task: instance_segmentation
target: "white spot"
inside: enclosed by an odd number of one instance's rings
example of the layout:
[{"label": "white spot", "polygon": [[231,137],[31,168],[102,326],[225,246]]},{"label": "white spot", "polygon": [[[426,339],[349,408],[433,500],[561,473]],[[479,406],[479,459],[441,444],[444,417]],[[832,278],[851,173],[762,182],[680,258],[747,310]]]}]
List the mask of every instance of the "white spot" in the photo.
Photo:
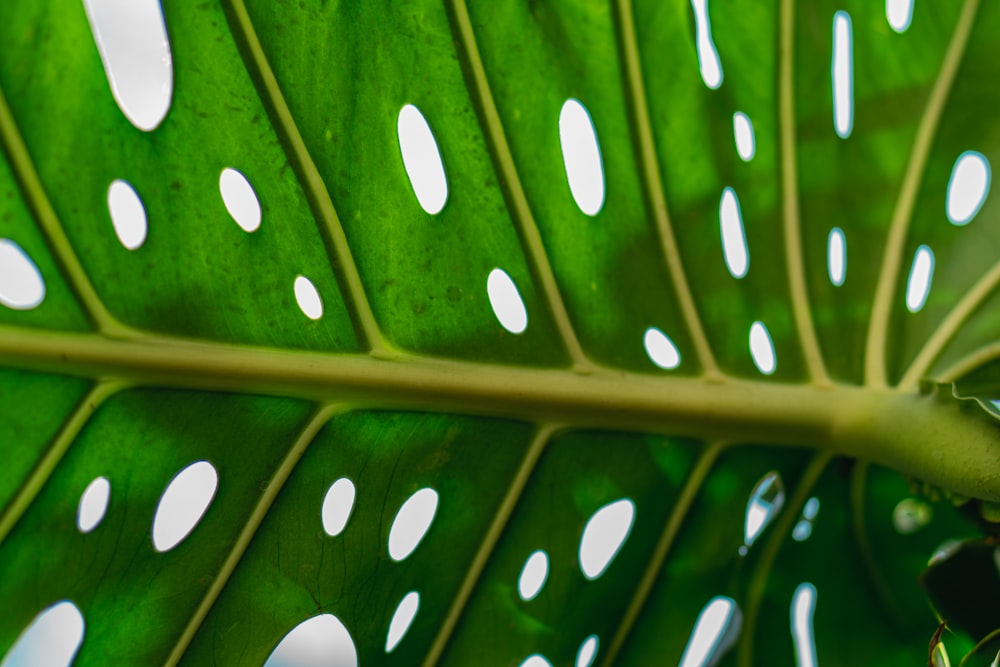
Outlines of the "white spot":
[{"label": "white spot", "polygon": [[755,138],[753,126],[748,116],[744,113],[739,111],[733,114],[733,125],[735,142],[738,154],[744,162],[748,162],[754,157],[755,151]]},{"label": "white spot", "polygon": [[0,238],[0,304],[15,310],[26,310],[35,308],[43,301],[46,291],[44,282],[36,265],[13,240]]},{"label": "white spot", "polygon": [[357,667],[358,663],[357,650],[348,630],[338,618],[331,614],[323,614],[303,621],[285,635],[264,663],[264,667]]},{"label": "white spot", "polygon": [[80,498],[77,515],[77,526],[81,533],[88,533],[94,530],[100,523],[104,517],[108,506],[110,495],[110,483],[108,479],[102,476],[94,479],[86,488]]},{"label": "white spot", "polygon": [[53,604],[39,613],[17,639],[0,664],[0,667],[22,667],[27,666],[70,667],[84,639],[85,624],[82,614],[73,602],[63,600]]},{"label": "white spot", "polygon": [[355,486],[352,481],[346,478],[340,478],[330,486],[323,500],[321,514],[322,521],[325,532],[331,536],[337,536],[344,530],[351,514],[355,500],[356,494]]},{"label": "white spot", "polygon": [[299,275],[294,282],[294,293],[298,306],[305,315],[312,320],[317,320],[321,318],[323,314],[323,306],[321,298],[314,284],[305,276]]},{"label": "white spot", "polygon": [[793,539],[797,541],[804,541],[811,536],[813,522],[818,514],[820,503],[818,498],[812,496],[806,503],[803,509],[801,518],[793,529],[792,534]]},{"label": "white spot", "polygon": [[419,609],[420,597],[416,591],[410,591],[399,603],[391,619],[388,630],[385,649],[385,653],[391,653],[403,638],[410,627]]},{"label": "white spot", "polygon": [[906,307],[912,314],[921,310],[925,304],[931,287],[935,260],[934,255],[930,248],[925,245],[920,245],[916,251],[907,282],[906,297]]},{"label": "white spot", "polygon": [[528,321],[526,308],[517,288],[510,276],[503,269],[495,268],[489,274],[487,282],[487,292],[492,309],[501,326],[509,332],[515,334],[520,334],[526,329]]},{"label": "white spot", "polygon": [[518,582],[518,592],[523,601],[529,601],[535,598],[543,587],[547,579],[549,571],[549,560],[547,554],[544,550],[537,550],[530,555],[523,566]]},{"label": "white spot", "polygon": [[834,112],[834,125],[836,132],[843,140],[851,134],[853,123],[853,65],[852,22],[848,13],[842,10],[835,13],[833,24],[833,48],[831,70]]},{"label": "white spot", "polygon": [[670,370],[678,367],[681,360],[679,352],[672,340],[658,328],[650,327],[645,332],[643,342],[645,351],[650,360],[661,369]]},{"label": "white spot", "polygon": [[737,640],[742,623],[742,613],[733,599],[723,596],[718,596],[711,599],[700,613],[681,659],[680,667],[710,667],[716,664]]},{"label": "white spot", "polygon": [[544,657],[538,654],[533,654],[520,663],[519,667],[552,667],[551,663]]},{"label": "white spot", "polygon": [[885,11],[887,20],[894,31],[901,34],[907,30],[912,20],[913,4],[913,0],[886,0],[885,5]]},{"label": "white spot", "polygon": [[797,667],[816,667],[817,662],[813,628],[813,618],[816,600],[816,588],[810,583],[802,583],[795,590],[791,605],[791,630],[795,650]]},{"label": "white spot", "polygon": [[758,481],[751,492],[745,511],[744,536],[744,545],[740,549],[741,555],[745,555],[748,550],[762,533],[765,528],[771,523],[783,506],[785,495],[781,479],[777,472],[771,471]]},{"label": "white spot", "polygon": [[840,228],[833,227],[828,236],[828,250],[827,254],[828,262],[828,275],[831,282],[834,286],[841,286],[844,282],[846,276],[847,258],[846,241],[844,233]]},{"label": "white spot", "polygon": [[605,198],[605,184],[601,154],[594,125],[588,111],[578,100],[571,98],[565,101],[561,109],[559,121],[560,140],[565,170],[572,196],[582,212],[589,216],[595,216],[603,206]]},{"label": "white spot", "polygon": [[930,505],[916,498],[908,498],[899,502],[893,510],[893,524],[898,533],[906,535],[915,533],[930,523],[933,516],[933,511]]},{"label": "white spot", "polygon": [[425,118],[418,108],[411,104],[405,104],[399,112],[397,123],[398,138],[404,167],[417,200],[425,212],[432,215],[439,213],[445,205],[448,195],[448,185],[442,160],[436,140]]},{"label": "white spot", "polygon": [[430,527],[435,515],[438,505],[438,493],[432,489],[425,487],[417,491],[406,500],[397,513],[390,528],[389,539],[389,554],[394,561],[401,561],[408,557],[417,547]]},{"label": "white spot", "polygon": [[948,539],[938,546],[934,551],[928,562],[928,566],[937,562],[951,558],[956,553],[961,549],[964,541],[957,539]]},{"label": "white spot", "polygon": [[218,485],[218,475],[213,465],[206,461],[198,461],[189,465],[176,474],[168,484],[159,501],[154,516],[152,530],[152,540],[157,551],[164,552],[171,550],[184,540],[197,525],[207,510],[213,499]]},{"label": "white spot", "polygon": [[85,9],[113,96],[123,114],[137,129],[151,131],[161,123],[170,107],[173,89],[173,74],[171,50],[159,0],[84,0]]},{"label": "white spot", "polygon": [[629,535],[635,518],[635,504],[627,497],[607,504],[595,511],[584,527],[579,548],[579,560],[582,572],[587,580],[595,580],[604,573],[618,553]]},{"label": "white spot", "polygon": [[262,216],[259,200],[254,189],[244,174],[236,169],[228,167],[220,172],[219,185],[220,193],[226,208],[230,215],[241,228],[248,233],[252,233],[260,227]]},{"label": "white spot", "polygon": [[575,667],[590,667],[597,653],[599,645],[599,640],[597,635],[589,635],[583,642],[579,648],[576,656]]},{"label": "white spot", "polygon": [[725,187],[720,201],[719,212],[720,228],[724,257],[727,268],[733,277],[740,279],[747,274],[749,263],[748,250],[739,201],[732,187]]},{"label": "white spot", "polygon": [[134,250],[142,246],[147,236],[147,218],[144,206],[140,198],[132,186],[124,180],[117,179],[109,186],[107,198],[110,217],[116,234],[120,242],[126,249]]},{"label": "white spot", "polygon": [[947,217],[952,224],[960,226],[966,224],[974,218],[981,208],[987,196],[991,178],[991,172],[988,160],[980,153],[973,151],[965,151],[957,158],[952,170],[947,187],[946,208]]},{"label": "white spot", "polygon": [[775,349],[767,327],[761,321],[755,321],[750,328],[749,339],[750,352],[753,361],[758,370],[765,375],[770,375],[776,370],[776,360]]},{"label": "white spot", "polygon": [[696,30],[696,44],[701,76],[706,86],[711,89],[716,89],[722,84],[723,74],[720,59],[712,37],[708,6],[708,0],[691,0],[695,16]]}]

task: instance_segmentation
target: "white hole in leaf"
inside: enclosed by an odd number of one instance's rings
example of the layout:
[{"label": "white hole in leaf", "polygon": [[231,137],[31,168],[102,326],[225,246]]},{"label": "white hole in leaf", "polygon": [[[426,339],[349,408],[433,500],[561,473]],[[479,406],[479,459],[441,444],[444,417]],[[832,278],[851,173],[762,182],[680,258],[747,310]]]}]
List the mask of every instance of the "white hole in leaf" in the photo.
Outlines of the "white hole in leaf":
[{"label": "white hole in leaf", "polygon": [[520,663],[519,667],[552,667],[551,663],[544,657],[538,654],[533,654]]},{"label": "white hole in leaf", "polygon": [[515,284],[508,274],[501,269],[495,268],[490,272],[487,282],[487,293],[493,311],[501,326],[509,332],[515,334],[520,334],[526,329],[528,321],[527,310]]},{"label": "white hole in leaf", "polygon": [[578,100],[570,98],[565,101],[561,109],[559,120],[559,133],[565,171],[572,196],[582,212],[589,216],[594,216],[602,209],[605,198],[605,186],[602,159],[595,128],[589,112]]},{"label": "white hole in leaf", "polygon": [[401,561],[408,557],[417,547],[430,527],[436,513],[438,505],[438,495],[435,490],[425,487],[412,494],[403,504],[397,513],[390,528],[389,539],[389,554],[394,561]]},{"label": "white hole in leaf", "polygon": [[303,621],[285,635],[264,663],[264,667],[357,667],[358,663],[357,650],[348,630],[338,618],[331,614],[323,614]]},{"label": "white hole in leaf", "polygon": [[227,167],[220,172],[219,185],[220,193],[226,208],[233,220],[247,233],[252,233],[260,227],[262,216],[261,206],[255,191],[249,181],[243,173],[233,168]]},{"label": "white hole in leaf", "polygon": [[794,592],[791,607],[791,629],[795,650],[797,667],[817,667],[816,650],[813,629],[813,618],[816,600],[816,589],[812,584],[807,582],[799,585]]},{"label": "white hole in leaf", "polygon": [[17,310],[26,310],[35,308],[43,301],[46,291],[44,282],[38,268],[17,243],[9,239],[0,239],[0,303],[9,308]]},{"label": "white hole in leaf", "polygon": [[299,275],[294,282],[294,292],[297,304],[303,313],[311,320],[317,320],[321,318],[323,314],[323,307],[322,300],[314,284],[305,276]]},{"label": "white hole in leaf", "polygon": [[394,612],[390,622],[386,641],[385,652],[389,653],[393,651],[404,637],[411,625],[419,609],[420,597],[416,591],[410,591],[401,601]]},{"label": "white hole in leaf", "polygon": [[339,478],[329,488],[322,503],[321,518],[325,532],[331,536],[337,536],[344,530],[351,515],[356,495],[356,489],[352,481],[346,478]]},{"label": "white hole in leaf", "polygon": [[118,179],[110,183],[107,198],[110,217],[117,237],[123,246],[130,250],[134,250],[142,246],[147,236],[147,218],[144,206],[140,198],[132,186],[124,180]]},{"label": "white hole in leaf", "polygon": [[522,569],[518,582],[518,593],[522,600],[529,601],[535,598],[542,589],[547,579],[549,571],[549,561],[547,553],[543,550],[536,550],[527,559]]},{"label": "white hole in leaf", "polygon": [[746,114],[738,111],[733,114],[733,124],[735,143],[739,157],[745,162],[749,161],[754,157],[755,151],[755,137],[752,123]]},{"label": "white hole in leaf", "polygon": [[213,500],[218,484],[218,475],[213,465],[206,461],[198,461],[189,465],[176,474],[168,484],[159,501],[154,516],[152,530],[152,540],[157,551],[165,552],[174,548],[190,534],[200,521]]},{"label": "white hole in leaf", "polygon": [[632,500],[625,498],[604,505],[591,516],[584,527],[579,548],[579,560],[582,572],[587,580],[595,580],[603,574],[621,549],[630,533],[635,517],[635,505]]},{"label": "white hole in leaf", "polygon": [[833,227],[828,236],[828,246],[827,250],[828,266],[828,275],[831,282],[834,286],[841,286],[844,282],[846,276],[847,258],[846,240],[843,231],[839,228]]},{"label": "white hole in leaf", "polygon": [[711,599],[699,614],[692,632],[681,658],[680,667],[709,667],[716,664],[732,646],[738,637],[742,623],[742,613],[733,599],[723,596],[718,596]]},{"label": "white hole in leaf", "polygon": [[114,99],[125,116],[137,129],[150,132],[161,123],[170,107],[173,89],[173,74],[171,50],[159,0],[84,0],[84,6]]},{"label": "white hole in leaf", "polygon": [[749,344],[752,360],[759,371],[765,375],[772,375],[776,368],[776,360],[775,349],[769,332],[766,326],[760,321],[755,321],[751,326],[749,336]]},{"label": "white hole in leaf", "polygon": [[643,340],[644,348],[650,360],[661,369],[670,370],[677,368],[681,360],[679,352],[673,341],[660,330],[651,326],[645,332]]},{"label": "white hole in leaf", "polygon": [[108,506],[110,495],[110,481],[105,477],[101,476],[94,479],[86,488],[80,498],[77,515],[77,526],[81,533],[89,533],[97,527],[104,517]]},{"label": "white hole in leaf", "polygon": [[845,139],[851,134],[853,123],[853,59],[852,22],[848,13],[842,10],[835,13],[833,23],[833,47],[831,73],[833,91],[834,127],[839,137]]},{"label": "white hole in leaf", "polygon": [[802,516],[793,529],[792,534],[793,539],[797,541],[804,541],[811,536],[813,523],[819,511],[820,503],[818,498],[812,496],[803,507]]},{"label": "white hole in leaf", "polygon": [[84,638],[85,624],[82,614],[73,602],[63,600],[53,604],[39,613],[17,639],[0,664],[0,667],[24,667],[28,666],[67,667],[72,664]]},{"label": "white hole in leaf", "polygon": [[778,472],[772,471],[762,477],[755,485],[750,495],[745,511],[744,534],[744,545],[739,548],[740,555],[745,555],[764,530],[774,519],[783,506],[785,495],[782,481]]},{"label": "white hole in leaf", "polygon": [[980,153],[973,151],[965,151],[957,158],[952,170],[947,187],[946,206],[946,214],[952,224],[960,226],[969,223],[980,210],[987,196],[991,178],[991,170],[988,160]]},{"label": "white hole in leaf", "polygon": [[893,511],[893,524],[897,532],[904,535],[913,534],[929,524],[933,517],[933,509],[927,502],[914,498],[908,498],[898,502]]},{"label": "white hole in leaf", "polygon": [[887,20],[894,31],[898,33],[902,33],[906,31],[910,24],[912,19],[913,5],[913,0],[886,0],[885,5],[885,11]]},{"label": "white hole in leaf", "polygon": [[448,195],[448,187],[445,171],[437,142],[425,118],[418,108],[411,104],[405,104],[399,112],[397,123],[397,134],[404,167],[417,200],[425,212],[432,215],[439,213],[445,205]]},{"label": "white hole in leaf", "polygon": [[922,245],[916,250],[907,282],[906,297],[906,307],[912,314],[922,310],[930,291],[935,261],[933,252],[927,245]]},{"label": "white hole in leaf", "polygon": [[719,214],[721,238],[726,266],[733,277],[741,279],[748,273],[749,259],[747,244],[739,201],[732,187],[726,187],[720,199]]},{"label": "white hole in leaf", "polygon": [[716,89],[722,84],[723,74],[718,52],[713,41],[708,6],[708,0],[690,0],[694,11],[696,28],[696,46],[701,76],[706,86],[711,89]]},{"label": "white hole in leaf", "polygon": [[590,667],[596,656],[599,646],[599,640],[597,635],[589,635],[583,642],[579,648],[576,656],[575,667]]}]

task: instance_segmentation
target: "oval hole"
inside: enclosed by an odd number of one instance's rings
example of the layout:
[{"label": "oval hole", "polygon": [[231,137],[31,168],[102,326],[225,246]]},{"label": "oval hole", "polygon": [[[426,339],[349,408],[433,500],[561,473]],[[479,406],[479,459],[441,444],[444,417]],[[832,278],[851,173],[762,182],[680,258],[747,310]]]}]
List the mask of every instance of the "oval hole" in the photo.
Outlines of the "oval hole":
[{"label": "oval hole", "polygon": [[544,657],[538,654],[533,654],[520,663],[519,667],[552,667],[551,663]]},{"label": "oval hole", "polygon": [[587,580],[595,580],[605,572],[624,544],[633,526],[635,515],[635,506],[632,500],[625,498],[604,505],[593,514],[584,527],[579,549],[579,559],[581,570]]},{"label": "oval hole", "polygon": [[518,582],[518,592],[522,600],[529,601],[535,598],[543,588],[549,574],[549,561],[547,553],[543,550],[537,550],[530,555],[523,566]]},{"label": "oval hole", "polygon": [[755,137],[752,124],[748,116],[742,112],[736,112],[733,116],[733,124],[735,143],[739,157],[745,162],[749,162],[753,157],[755,153]]},{"label": "oval hole", "polygon": [[853,123],[853,54],[852,23],[848,13],[842,10],[835,13],[833,23],[833,47],[831,71],[833,94],[834,128],[838,136],[845,139],[851,134]]},{"label": "oval hole", "polygon": [[820,503],[819,498],[813,497],[806,502],[803,509],[801,518],[793,529],[792,536],[795,541],[804,541],[811,536],[813,523],[819,511]]},{"label": "oval hole", "polygon": [[173,89],[173,71],[170,45],[159,0],[84,0],[84,6],[112,94],[121,111],[138,130],[151,131],[161,123],[170,107]]},{"label": "oval hole", "polygon": [[738,637],[742,622],[742,616],[739,608],[733,599],[725,596],[718,596],[711,599],[699,614],[694,628],[686,646],[680,662],[680,667],[702,667],[716,664],[733,645]]},{"label": "oval hole", "polygon": [[751,492],[745,511],[744,534],[744,545],[740,549],[741,555],[745,555],[750,547],[774,519],[783,506],[785,495],[782,481],[777,472],[771,471],[758,481]]},{"label": "oval hole", "polygon": [[416,591],[411,591],[401,600],[392,616],[388,629],[385,649],[385,653],[391,653],[402,640],[409,629],[419,609],[420,597]]},{"label": "oval hole", "polygon": [[317,320],[321,318],[323,314],[323,305],[322,300],[315,285],[306,276],[298,275],[294,282],[294,292],[297,304],[302,312],[311,320]]},{"label": "oval hole", "polygon": [[94,479],[86,488],[80,498],[77,514],[77,526],[81,533],[88,533],[94,530],[104,518],[108,506],[110,495],[110,481],[105,477],[101,476]]},{"label": "oval hole", "polygon": [[599,642],[597,635],[589,635],[583,642],[579,648],[576,656],[575,667],[589,667],[593,662],[598,650]]},{"label": "oval hole", "polygon": [[565,171],[572,196],[579,209],[588,216],[595,216],[603,206],[605,198],[605,186],[602,159],[595,128],[590,115],[586,108],[576,99],[570,98],[565,101],[561,109],[559,120],[559,133]]},{"label": "oval hole", "polygon": [[912,313],[919,312],[925,304],[930,291],[933,275],[935,259],[932,251],[927,245],[922,245],[916,250],[907,282],[906,297],[906,307]]},{"label": "oval hole", "polygon": [[515,284],[508,274],[501,269],[495,268],[489,274],[487,284],[488,297],[495,316],[503,328],[513,334],[520,334],[526,329],[528,321],[526,308]]},{"label": "oval hole", "polygon": [[53,604],[39,613],[17,639],[0,664],[0,667],[22,667],[27,666],[70,667],[83,641],[85,629],[85,623],[81,613],[74,603],[64,600]]},{"label": "oval hole", "polygon": [[713,40],[708,5],[708,0],[691,0],[695,16],[696,38],[696,46],[701,76],[706,86],[711,89],[716,89],[722,84],[723,74],[718,52]]},{"label": "oval hole", "polygon": [[351,514],[355,500],[356,494],[355,486],[352,481],[346,478],[340,478],[329,487],[322,504],[321,517],[325,532],[331,536],[337,536],[344,530]]},{"label": "oval hole", "polygon": [[398,115],[397,126],[398,139],[404,167],[413,190],[418,202],[425,212],[432,215],[439,213],[445,205],[448,195],[448,185],[442,160],[436,140],[425,118],[418,108],[411,104],[403,105]]},{"label": "oval hole", "polygon": [[828,247],[827,251],[828,267],[828,275],[831,282],[834,286],[841,286],[844,282],[846,275],[847,258],[846,241],[843,231],[839,228],[835,227],[830,232],[828,236]]},{"label": "oval hole", "polygon": [[118,178],[110,184],[107,197],[109,212],[116,235],[121,243],[126,249],[134,250],[142,246],[147,236],[147,218],[145,209],[140,197],[129,183]]},{"label": "oval hole", "polygon": [[658,367],[665,370],[672,370],[679,366],[681,359],[679,351],[671,339],[659,329],[651,327],[646,330],[643,340],[644,348],[649,359]]},{"label": "oval hole", "polygon": [[174,548],[190,534],[200,521],[211,503],[217,490],[218,480],[216,469],[208,461],[199,461],[189,465],[175,475],[168,484],[160,499],[153,519],[152,536],[154,546],[158,552],[165,552]]},{"label": "oval hole", "polygon": [[776,358],[775,349],[767,327],[761,321],[755,321],[750,328],[749,339],[749,344],[752,360],[759,372],[765,375],[772,375],[776,368]]},{"label": "oval hole", "polygon": [[430,527],[436,513],[438,505],[438,493],[432,489],[426,487],[417,491],[406,500],[397,513],[391,525],[389,536],[389,554],[394,561],[401,561],[408,557],[417,547]]},{"label": "oval hole", "polygon": [[0,303],[9,308],[17,310],[27,310],[35,308],[43,301],[46,291],[44,282],[38,268],[17,243],[9,239],[0,239]]},{"label": "oval hole", "polygon": [[796,656],[796,664],[800,667],[816,667],[817,661],[815,642],[813,628],[813,621],[816,599],[816,590],[813,584],[805,582],[797,587],[793,595],[791,606],[791,629]]},{"label": "oval hole", "polygon": [[748,250],[739,201],[732,187],[726,187],[720,200],[719,215],[721,236],[725,262],[728,270],[734,278],[741,279],[747,274],[749,263]]},{"label": "oval hole", "polygon": [[946,213],[949,220],[953,225],[962,226],[971,221],[980,210],[987,196],[991,178],[991,172],[988,160],[980,153],[973,151],[965,151],[957,158],[952,170],[947,187],[946,204]]},{"label": "oval hole", "polygon": [[249,233],[256,231],[260,226],[262,218],[262,213],[259,200],[254,189],[244,174],[236,169],[227,167],[220,172],[219,183],[220,193],[227,211],[240,228]]},{"label": "oval hole", "polygon": [[264,663],[264,667],[357,667],[358,663],[357,651],[353,640],[347,629],[337,617],[331,614],[323,614],[303,621],[285,635]]},{"label": "oval hole", "polygon": [[913,0],[886,0],[885,5],[885,11],[887,20],[894,31],[901,34],[907,30],[912,20],[913,4]]}]

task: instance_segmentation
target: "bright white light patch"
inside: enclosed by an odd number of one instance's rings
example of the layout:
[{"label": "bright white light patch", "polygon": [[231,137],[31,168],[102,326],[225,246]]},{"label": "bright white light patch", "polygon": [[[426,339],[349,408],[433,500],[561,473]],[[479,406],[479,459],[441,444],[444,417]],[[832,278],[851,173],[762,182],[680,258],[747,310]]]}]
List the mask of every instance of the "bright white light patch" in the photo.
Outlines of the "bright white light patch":
[{"label": "bright white light patch", "polygon": [[38,268],[17,243],[9,239],[0,239],[0,304],[15,310],[27,310],[35,308],[43,301],[46,291],[44,282]]},{"label": "bright white light patch", "polygon": [[125,249],[134,250],[142,246],[147,236],[147,218],[144,206],[140,198],[132,186],[126,181],[119,179],[112,182],[109,188],[107,198],[110,217],[117,237]]},{"label": "bright white light patch", "polygon": [[745,162],[749,162],[754,157],[755,151],[755,136],[752,123],[747,115],[742,112],[736,112],[733,116],[734,139],[739,157]]},{"label": "bright white light patch", "polygon": [[322,300],[315,286],[309,279],[304,276],[298,275],[294,282],[294,292],[297,304],[303,313],[311,320],[317,320],[321,318],[323,314],[323,307]]},{"label": "bright white light patch", "polygon": [[847,258],[846,240],[843,232],[840,228],[834,227],[830,232],[828,236],[828,247],[827,251],[828,265],[828,275],[831,282],[834,286],[841,286],[844,282],[846,276]]},{"label": "bright white light patch", "polygon": [[70,667],[83,641],[85,626],[83,617],[76,605],[70,601],[64,600],[52,605],[39,613],[21,634],[3,660],[0,667],[44,666],[49,667]]},{"label": "bright white light patch", "polygon": [[912,314],[922,310],[930,291],[935,261],[933,253],[929,247],[921,244],[916,251],[907,282],[906,297],[906,307]]},{"label": "bright white light patch", "polygon": [[635,504],[627,497],[604,505],[593,514],[584,527],[579,548],[579,560],[582,572],[588,580],[595,580],[604,573],[618,553],[629,535],[635,518]]},{"label": "bright white light patch", "polygon": [[397,123],[397,134],[404,167],[415,195],[422,209],[427,213],[433,215],[439,213],[445,205],[448,195],[448,185],[443,163],[437,142],[425,118],[418,108],[411,104],[405,104],[399,112]]},{"label": "bright white light patch", "polygon": [[517,288],[513,281],[507,273],[501,269],[495,268],[490,272],[487,282],[487,293],[493,311],[501,326],[509,332],[515,334],[520,334],[526,329],[528,321],[526,308]]},{"label": "bright white light patch", "polygon": [[765,375],[772,375],[776,368],[776,358],[775,349],[767,327],[761,321],[755,321],[750,328],[749,339],[750,352],[753,361],[758,370]]},{"label": "bright white light patch", "polygon": [[426,487],[417,491],[406,500],[397,513],[390,528],[388,549],[391,558],[396,561],[401,561],[408,557],[417,547],[430,527],[436,513],[438,505],[438,493],[432,489]]},{"label": "bright white light patch", "polygon": [[190,534],[200,521],[214,498],[218,483],[218,476],[215,468],[208,461],[199,461],[189,465],[176,474],[168,484],[159,501],[153,518],[152,535],[153,544],[157,551],[166,552],[174,548]]},{"label": "bright white light patch", "polygon": [[669,337],[659,329],[650,326],[645,332],[643,340],[644,348],[650,360],[658,367],[665,370],[672,370],[679,366],[681,359],[678,349]]},{"label": "bright white light patch", "polygon": [[590,635],[584,641],[579,648],[577,654],[575,662],[575,667],[590,667],[597,653],[599,645],[599,641],[597,635]]},{"label": "bright white light patch", "polygon": [[160,124],[170,107],[173,89],[173,74],[171,50],[159,0],[84,0],[84,6],[114,99],[125,116],[137,129],[150,132]]},{"label": "bright white light patch", "polygon": [[720,201],[719,214],[721,239],[726,267],[734,278],[741,279],[747,274],[749,263],[749,256],[739,201],[732,187],[725,187]]},{"label": "bright white light patch", "polygon": [[552,667],[551,663],[544,657],[538,654],[533,654],[524,660],[518,667]]},{"label": "bright white light patch", "polygon": [[701,76],[706,86],[711,89],[716,89],[721,85],[723,78],[722,68],[717,49],[713,41],[708,6],[708,0],[690,0],[694,11],[696,32],[696,45]]},{"label": "bright white light patch", "polygon": [[980,210],[987,197],[991,178],[991,170],[988,160],[980,153],[973,151],[965,151],[957,158],[952,170],[947,187],[946,210],[947,217],[952,224],[960,226],[969,223]]},{"label": "bright white light patch", "polygon": [[94,479],[85,489],[79,502],[77,516],[77,526],[81,533],[88,533],[94,530],[104,518],[110,498],[110,483],[108,479],[102,476]]},{"label": "bright white light patch", "polygon": [[331,614],[323,614],[303,621],[285,635],[265,662],[263,667],[357,667],[358,663],[357,650],[348,630],[339,619]]},{"label": "bright white light patch", "polygon": [[817,661],[813,627],[813,621],[816,599],[816,589],[812,584],[807,582],[799,585],[794,592],[791,607],[791,630],[795,651],[797,667],[816,667]]},{"label": "bright white light patch", "polygon": [[386,641],[385,652],[390,653],[396,648],[409,629],[419,609],[420,597],[416,591],[410,591],[401,601],[394,612],[390,622]]},{"label": "bright white light patch", "polygon": [[251,233],[257,230],[260,226],[262,218],[260,203],[255,191],[249,181],[243,173],[235,169],[227,167],[220,172],[219,185],[220,193],[227,210],[236,223],[247,233]]},{"label": "bright white light patch", "polygon": [[885,11],[887,20],[894,31],[901,34],[907,30],[912,20],[913,4],[913,0],[886,0],[885,5]]},{"label": "bright white light patch", "polygon": [[523,566],[518,582],[518,592],[522,600],[529,601],[535,598],[543,587],[547,579],[549,571],[549,561],[547,553],[543,550],[537,550],[530,555]]},{"label": "bright white light patch", "polygon": [[605,198],[605,185],[602,160],[595,128],[588,110],[577,100],[570,98],[565,101],[560,112],[559,123],[560,140],[565,170],[571,193],[579,209],[588,216],[594,216],[602,209]]},{"label": "bright white light patch", "polygon": [[833,26],[833,48],[831,70],[833,92],[834,124],[836,133],[845,140],[851,133],[853,122],[853,50],[852,23],[849,14],[844,11],[839,11],[834,15]]},{"label": "bright white light patch", "polygon": [[329,487],[322,504],[321,515],[324,531],[331,536],[337,536],[344,530],[351,514],[355,500],[356,492],[355,486],[352,481],[346,478],[340,478]]},{"label": "bright white light patch", "polygon": [[783,506],[785,495],[782,481],[777,472],[771,471],[758,481],[751,492],[745,511],[744,536],[744,544],[740,549],[741,555],[745,555],[750,547],[777,515]]},{"label": "bright white light patch", "polygon": [[717,596],[708,603],[699,614],[692,632],[681,658],[680,667],[706,667],[716,664],[733,644],[738,637],[742,622],[741,612],[733,599],[723,596]]}]

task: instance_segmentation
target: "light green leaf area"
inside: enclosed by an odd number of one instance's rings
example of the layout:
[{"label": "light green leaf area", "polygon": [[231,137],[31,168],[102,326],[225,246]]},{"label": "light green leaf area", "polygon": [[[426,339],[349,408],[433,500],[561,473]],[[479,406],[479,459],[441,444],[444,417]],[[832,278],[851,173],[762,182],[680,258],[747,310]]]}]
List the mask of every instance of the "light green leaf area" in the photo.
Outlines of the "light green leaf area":
[{"label": "light green leaf area", "polygon": [[[74,665],[263,665],[293,627],[328,613],[344,625],[360,665],[545,665],[585,665],[580,648],[596,637],[595,665],[921,665],[938,622],[916,579],[940,544],[977,533],[951,504],[916,497],[910,479],[978,500],[1000,502],[994,398],[1000,394],[1000,205],[986,182],[981,209],[960,225],[949,222],[949,183],[960,156],[971,150],[1000,165],[999,3],[916,1],[908,28],[893,29],[882,1],[618,0],[343,2],[239,0],[163,3],[174,77],[170,112],[152,132],[134,128],[113,96],[82,2],[7,2],[0,16],[0,655],[24,646],[32,620],[61,600],[74,603],[85,623]],[[199,460],[211,463],[218,481],[191,533],[163,550],[153,539],[175,476]],[[418,108],[436,143],[448,190],[443,209],[427,212],[412,184],[434,173],[434,159],[408,172],[397,123],[406,104]],[[132,250],[120,241],[109,213],[109,185],[126,180],[142,200],[148,224],[144,241]],[[262,211],[260,227],[248,233],[229,214],[218,184],[226,167],[245,174]],[[849,15],[851,88],[849,121],[835,121],[835,23]],[[990,663],[996,635],[970,636],[957,627],[943,636],[953,662]],[[572,152],[590,140],[559,132],[567,109],[588,114],[598,148],[590,157]],[[92,526],[84,521],[85,490],[100,476],[111,486],[106,510]],[[566,172],[597,166],[603,180],[578,192]],[[389,628],[400,602],[420,594],[413,622]],[[754,154],[738,153],[739,112],[753,127]],[[428,488],[438,500],[432,518],[407,512]],[[530,558],[541,550],[548,566],[531,587]],[[910,267],[934,255],[926,290]],[[37,272],[45,288],[41,301],[23,302]],[[829,249],[842,241],[847,262],[838,269]],[[314,287],[322,309],[303,301],[303,283]],[[706,67],[714,43],[721,81]],[[505,288],[515,315],[497,305]],[[412,552],[395,542],[409,528]],[[737,200],[742,229],[727,216]]]}]

